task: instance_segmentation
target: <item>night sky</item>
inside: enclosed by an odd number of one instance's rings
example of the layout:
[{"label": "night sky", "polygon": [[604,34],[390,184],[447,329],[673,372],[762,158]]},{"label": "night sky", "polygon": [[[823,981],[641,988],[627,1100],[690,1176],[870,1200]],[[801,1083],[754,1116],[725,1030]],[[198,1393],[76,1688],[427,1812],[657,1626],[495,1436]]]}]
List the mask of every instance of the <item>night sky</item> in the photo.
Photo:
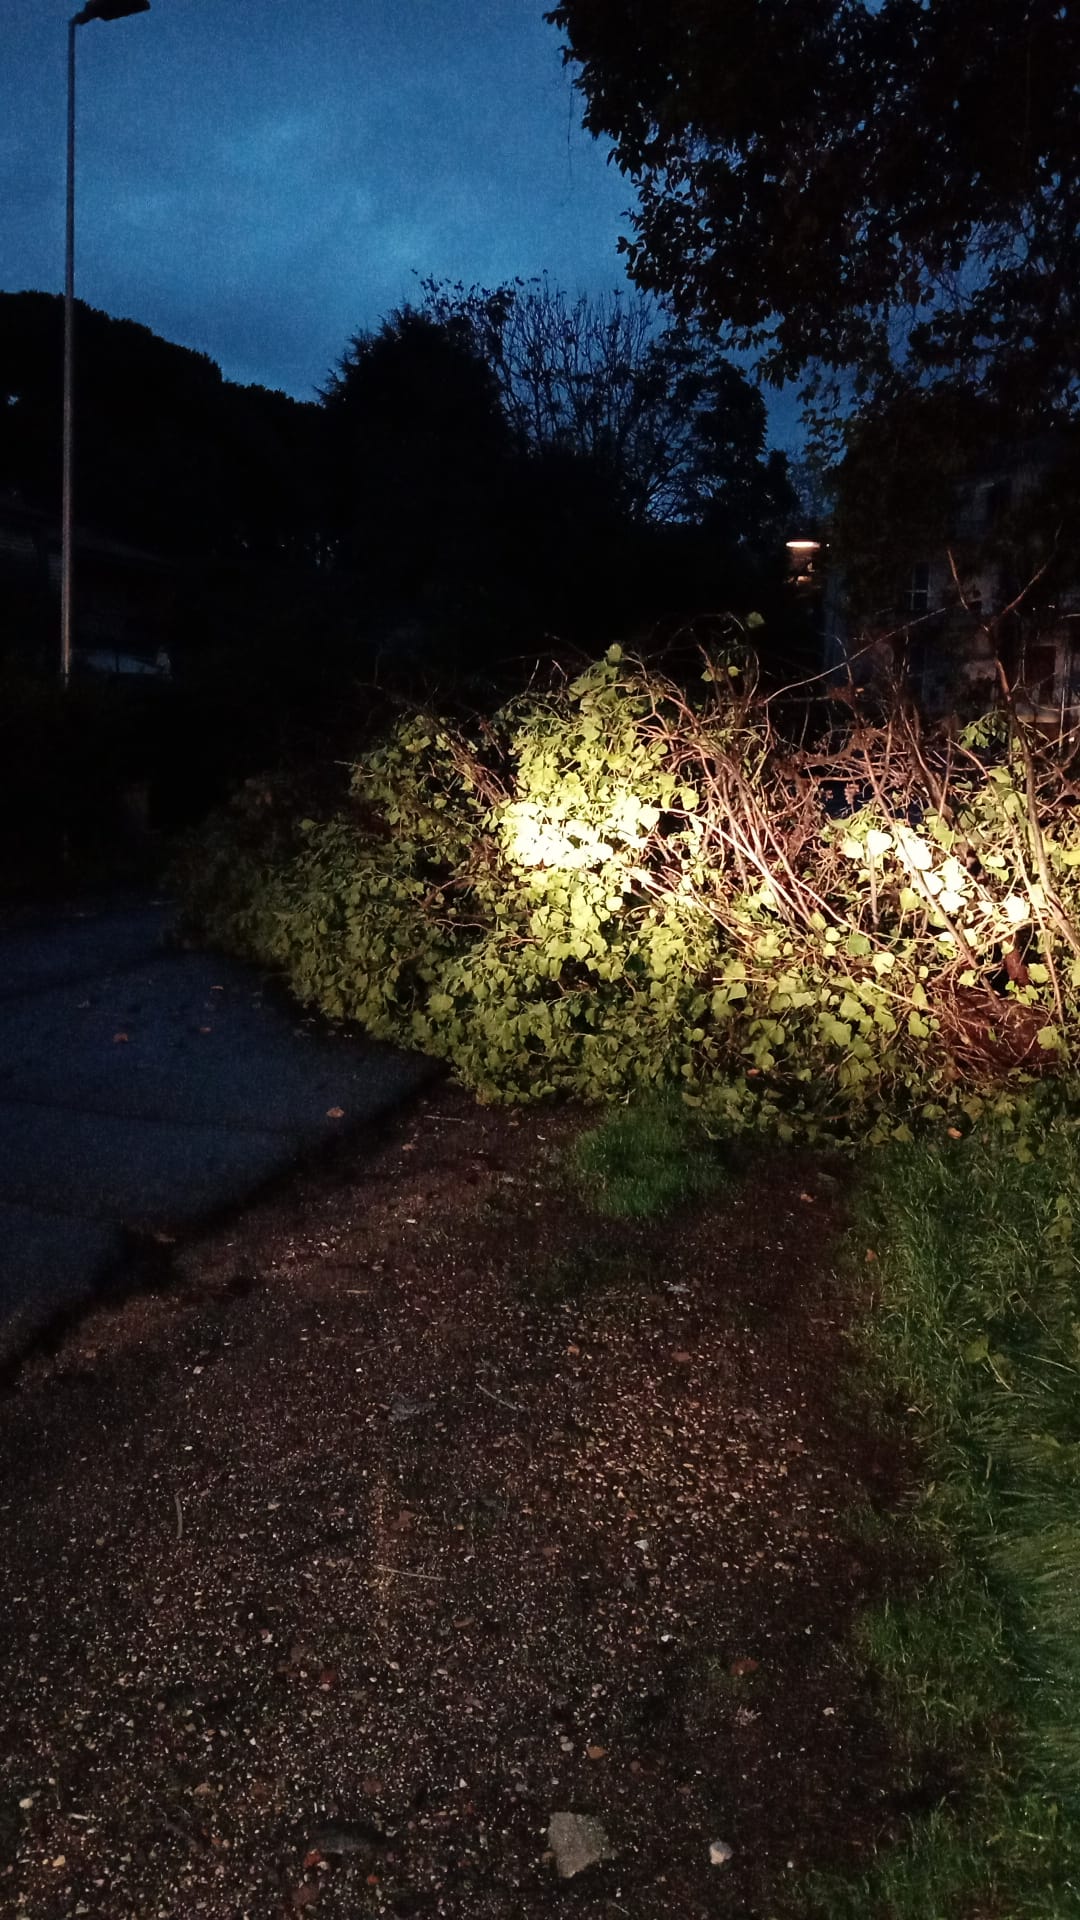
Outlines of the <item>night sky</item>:
[{"label": "night sky", "polygon": [[[78,29],[78,211],[76,291],[88,303],[213,356],[228,377],[310,397],[354,334],[415,292],[414,271],[489,285],[546,270],[567,289],[595,292],[625,283],[616,243],[633,190],[580,127],[580,106],[539,0],[154,0],[150,13]],[[82,0],[0,0],[4,107],[0,128],[0,290],[63,289],[66,21]]]}]

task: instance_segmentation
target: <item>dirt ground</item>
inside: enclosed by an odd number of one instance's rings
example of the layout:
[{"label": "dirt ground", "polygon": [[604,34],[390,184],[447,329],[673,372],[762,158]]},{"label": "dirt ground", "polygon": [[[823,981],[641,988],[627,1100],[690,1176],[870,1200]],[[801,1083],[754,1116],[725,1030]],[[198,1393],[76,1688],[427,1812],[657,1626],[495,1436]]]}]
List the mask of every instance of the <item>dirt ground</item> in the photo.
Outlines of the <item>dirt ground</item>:
[{"label": "dirt ground", "polygon": [[[158,1288],[98,1306],[56,1346],[27,1360],[0,1400],[0,1913],[36,1920],[274,1919],[311,1908],[317,1920],[385,1914],[511,1920],[566,1910],[580,1920],[780,1917],[807,1868],[864,1851],[891,1828],[889,1759],[842,1640],[875,1575],[849,1526],[853,1508],[888,1495],[891,1465],[837,1390],[847,1306],[832,1267],[843,1189],[819,1164],[776,1153],[693,1213],[642,1227],[589,1213],[558,1163],[580,1115],[493,1113],[439,1087],[372,1143],[361,1140],[194,1245],[158,1248]],[[563,1879],[547,1844],[550,1818],[561,1811],[595,1816],[611,1857]]]}]

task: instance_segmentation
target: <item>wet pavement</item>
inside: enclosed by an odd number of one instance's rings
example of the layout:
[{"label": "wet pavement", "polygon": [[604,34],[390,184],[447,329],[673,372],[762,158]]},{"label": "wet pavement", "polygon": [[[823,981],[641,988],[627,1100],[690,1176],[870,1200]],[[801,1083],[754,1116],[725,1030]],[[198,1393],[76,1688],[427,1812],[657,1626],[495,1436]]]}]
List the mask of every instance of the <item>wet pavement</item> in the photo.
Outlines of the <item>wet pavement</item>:
[{"label": "wet pavement", "polygon": [[80,1304],[139,1242],[176,1234],[248,1198],[268,1180],[348,1130],[391,1112],[432,1074],[429,1061],[355,1036],[328,1033],[306,1019],[256,971],[169,943],[169,909],[161,902],[56,912],[0,932],[0,1345],[8,1349],[58,1313]]}]

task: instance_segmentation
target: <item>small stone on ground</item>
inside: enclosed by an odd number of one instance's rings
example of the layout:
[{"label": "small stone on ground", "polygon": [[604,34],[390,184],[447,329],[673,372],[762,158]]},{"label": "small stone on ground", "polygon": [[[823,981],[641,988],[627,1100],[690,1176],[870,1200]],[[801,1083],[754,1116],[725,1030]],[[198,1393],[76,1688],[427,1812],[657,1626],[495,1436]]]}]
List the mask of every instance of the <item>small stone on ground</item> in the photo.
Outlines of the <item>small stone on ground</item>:
[{"label": "small stone on ground", "polygon": [[561,1878],[570,1878],[590,1867],[614,1856],[604,1827],[592,1817],[568,1812],[557,1812],[551,1816],[548,1831],[548,1844],[553,1854],[557,1872]]}]

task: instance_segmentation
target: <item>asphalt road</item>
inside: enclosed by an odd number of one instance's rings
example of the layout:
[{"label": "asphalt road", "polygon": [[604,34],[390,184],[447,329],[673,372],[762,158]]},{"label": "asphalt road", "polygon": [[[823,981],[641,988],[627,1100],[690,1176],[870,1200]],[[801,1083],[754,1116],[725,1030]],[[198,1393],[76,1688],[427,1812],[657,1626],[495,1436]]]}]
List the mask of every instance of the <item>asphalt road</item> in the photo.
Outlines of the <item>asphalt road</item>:
[{"label": "asphalt road", "polygon": [[168,945],[168,911],[161,903],[59,912],[0,934],[0,1345],[6,1347],[89,1296],[145,1233],[173,1234],[251,1196],[261,1185],[342,1132],[390,1112],[431,1074],[430,1062],[362,1039],[320,1033],[251,970],[214,956]]}]

